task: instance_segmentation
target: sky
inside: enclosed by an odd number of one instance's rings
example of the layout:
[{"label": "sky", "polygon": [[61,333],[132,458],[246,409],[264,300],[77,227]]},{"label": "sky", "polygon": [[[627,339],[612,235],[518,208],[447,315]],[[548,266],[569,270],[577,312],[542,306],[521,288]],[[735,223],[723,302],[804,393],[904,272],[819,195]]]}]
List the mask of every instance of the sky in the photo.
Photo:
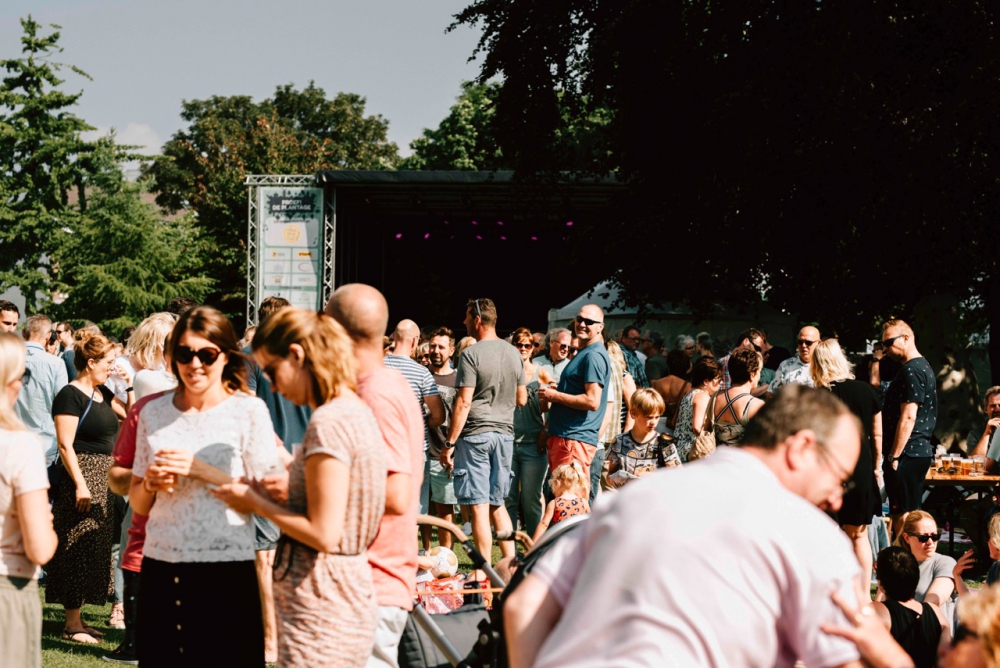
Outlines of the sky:
[{"label": "sky", "polygon": [[389,139],[396,142],[402,155],[409,155],[409,143],[442,120],[460,92],[460,83],[478,75],[478,63],[469,61],[480,32],[466,27],[444,34],[454,15],[472,0],[288,0],[264,2],[256,0],[3,0],[0,4],[0,59],[20,57],[21,18],[30,14],[41,24],[60,24],[62,53],[54,60],[79,67],[93,78],[91,82],[63,68],[64,91],[85,91],[73,112],[103,133],[115,127],[119,143],[145,146],[141,153],[154,154],[184,124],[180,116],[181,101],[207,98],[213,95],[250,95],[256,100],[268,98],[278,86],[291,83],[301,90],[311,79],[331,97],[341,90],[367,97],[366,114],[379,114],[389,121]]}]

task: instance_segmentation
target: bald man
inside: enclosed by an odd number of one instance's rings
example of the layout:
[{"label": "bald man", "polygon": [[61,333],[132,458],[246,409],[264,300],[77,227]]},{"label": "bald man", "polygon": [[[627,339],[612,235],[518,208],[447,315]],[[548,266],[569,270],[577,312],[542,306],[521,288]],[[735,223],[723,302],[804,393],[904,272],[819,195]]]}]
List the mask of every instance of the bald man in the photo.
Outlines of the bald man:
[{"label": "bald man", "polygon": [[806,326],[799,331],[796,341],[797,355],[790,358],[781,363],[775,373],[775,377],[768,388],[768,396],[773,396],[783,385],[798,384],[812,387],[813,383],[810,372],[810,364],[813,352],[820,339],[820,332],[816,327]]},{"label": "bald man", "polygon": [[582,306],[573,324],[580,350],[562,372],[557,388],[541,387],[538,393],[539,398],[550,405],[547,446],[550,469],[554,471],[560,465],[578,461],[586,477],[590,478],[590,467],[598,453],[599,433],[608,401],[608,386],[611,370],[610,359],[604,345],[604,312],[595,303]]},{"label": "bald man", "polygon": [[371,407],[382,433],[387,456],[386,505],[376,538],[367,550],[378,606],[379,619],[369,666],[396,666],[399,642],[412,604],[412,593],[416,588],[417,546],[414,539],[417,510],[417,492],[423,483],[425,428],[422,412],[413,391],[401,372],[384,366],[382,339],[388,325],[388,306],[382,294],[373,287],[361,284],[348,284],[334,291],[325,311],[344,326],[354,343],[359,369],[357,394]]},{"label": "bald man", "polygon": [[[426,514],[431,511],[430,462],[426,455],[430,448],[429,431],[443,424],[445,417],[445,408],[436,383],[432,375],[427,368],[412,359],[412,353],[419,343],[420,331],[416,323],[407,319],[399,322],[392,335],[394,345],[391,352],[384,357],[384,366],[400,371],[411,387],[425,420],[424,450],[425,454],[424,462],[423,481],[419,495],[419,513]],[[420,528],[424,550],[429,550],[431,546],[431,526],[425,525]]]}]

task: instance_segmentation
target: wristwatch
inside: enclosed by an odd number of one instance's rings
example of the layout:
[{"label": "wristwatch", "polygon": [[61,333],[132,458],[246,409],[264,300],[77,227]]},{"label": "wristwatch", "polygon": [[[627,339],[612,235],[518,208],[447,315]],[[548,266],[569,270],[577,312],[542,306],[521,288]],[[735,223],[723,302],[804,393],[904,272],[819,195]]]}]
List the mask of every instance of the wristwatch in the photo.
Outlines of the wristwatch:
[{"label": "wristwatch", "polygon": [[451,449],[455,447],[455,443],[446,441],[443,445],[444,449]]}]

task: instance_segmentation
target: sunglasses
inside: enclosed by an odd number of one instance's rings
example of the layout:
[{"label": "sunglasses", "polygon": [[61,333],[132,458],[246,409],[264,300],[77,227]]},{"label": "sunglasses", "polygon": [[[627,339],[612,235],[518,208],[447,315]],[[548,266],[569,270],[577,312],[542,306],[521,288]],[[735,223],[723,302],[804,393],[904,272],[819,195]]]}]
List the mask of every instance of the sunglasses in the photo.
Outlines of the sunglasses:
[{"label": "sunglasses", "polygon": [[759,353],[762,353],[762,347],[757,345],[752,342],[750,342],[754,350]]},{"label": "sunglasses", "polygon": [[891,347],[895,341],[906,335],[898,335],[888,339],[881,342],[883,349]]},{"label": "sunglasses", "polygon": [[603,321],[593,320],[579,315],[575,317],[575,322],[579,324],[585,324],[589,327],[593,326],[597,324],[603,324]]},{"label": "sunglasses", "polygon": [[217,348],[202,348],[196,351],[186,346],[178,346],[173,353],[173,358],[180,364],[190,364],[196,356],[204,366],[212,366],[223,352]]},{"label": "sunglasses", "polygon": [[801,346],[805,346],[809,347],[817,343],[819,341],[812,341],[805,339],[798,339],[797,341],[797,345]]},{"label": "sunglasses", "polygon": [[910,536],[916,539],[921,543],[925,543],[931,540],[935,542],[939,542],[942,535],[941,531],[936,533],[928,534],[915,534],[909,533]]},{"label": "sunglasses", "polygon": [[476,313],[479,318],[482,319],[482,316],[479,304],[479,299],[475,299],[474,301]]},{"label": "sunglasses", "polygon": [[525,342],[521,342],[513,344],[516,348],[521,349],[530,349],[535,347],[533,343]]}]

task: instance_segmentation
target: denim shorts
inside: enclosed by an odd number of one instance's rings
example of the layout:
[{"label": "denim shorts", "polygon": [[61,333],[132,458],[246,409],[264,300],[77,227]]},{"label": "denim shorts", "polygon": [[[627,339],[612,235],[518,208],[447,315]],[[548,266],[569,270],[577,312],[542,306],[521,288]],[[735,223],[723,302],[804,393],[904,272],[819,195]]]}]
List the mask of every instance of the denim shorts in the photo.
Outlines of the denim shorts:
[{"label": "denim shorts", "polygon": [[488,503],[494,506],[502,506],[510,490],[512,474],[513,435],[496,432],[486,432],[458,438],[456,443],[454,457],[454,489],[458,504],[471,505]]}]

